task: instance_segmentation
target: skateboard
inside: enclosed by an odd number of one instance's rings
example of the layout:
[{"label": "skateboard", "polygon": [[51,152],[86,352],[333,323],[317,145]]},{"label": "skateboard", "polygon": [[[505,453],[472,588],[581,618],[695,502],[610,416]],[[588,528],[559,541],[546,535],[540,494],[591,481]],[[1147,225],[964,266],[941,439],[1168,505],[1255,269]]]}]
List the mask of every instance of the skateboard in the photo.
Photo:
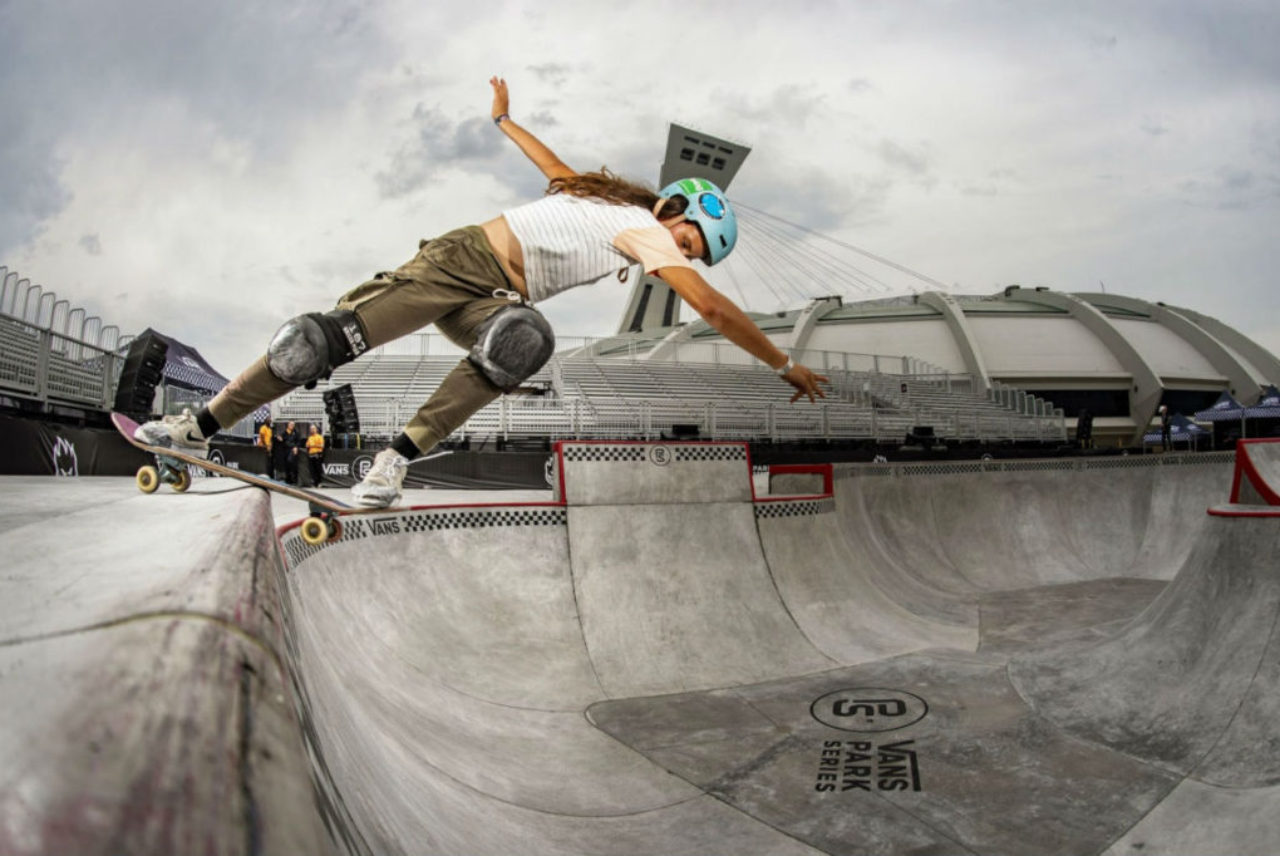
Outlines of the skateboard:
[{"label": "skateboard", "polygon": [[133,436],[139,424],[121,413],[112,413],[111,420],[118,431],[132,445],[154,456],[156,464],[139,467],[135,477],[138,488],[145,493],[154,493],[161,484],[167,484],[176,492],[184,492],[191,486],[192,476],[189,467],[194,466],[207,472],[233,479],[307,502],[310,516],[301,524],[300,533],[304,541],[313,545],[336,539],[341,535],[340,515],[393,512],[401,509],[381,507],[373,508],[349,505],[319,492],[272,479],[262,475],[232,468],[178,449],[146,444]]}]

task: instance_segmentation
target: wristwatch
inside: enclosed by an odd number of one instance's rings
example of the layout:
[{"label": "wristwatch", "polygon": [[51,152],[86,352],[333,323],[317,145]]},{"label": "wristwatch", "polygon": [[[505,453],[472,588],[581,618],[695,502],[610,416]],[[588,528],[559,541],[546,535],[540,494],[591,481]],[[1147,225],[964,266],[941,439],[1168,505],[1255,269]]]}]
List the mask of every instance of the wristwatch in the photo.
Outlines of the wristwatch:
[{"label": "wristwatch", "polygon": [[776,369],[776,373],[781,377],[787,374],[795,368],[795,364],[789,356],[786,362],[783,366]]}]

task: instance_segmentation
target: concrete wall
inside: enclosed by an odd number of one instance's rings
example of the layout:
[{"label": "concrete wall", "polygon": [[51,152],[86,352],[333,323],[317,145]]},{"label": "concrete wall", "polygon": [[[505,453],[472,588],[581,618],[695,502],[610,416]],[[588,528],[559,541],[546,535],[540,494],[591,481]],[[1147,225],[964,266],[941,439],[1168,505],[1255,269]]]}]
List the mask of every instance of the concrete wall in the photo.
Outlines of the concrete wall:
[{"label": "concrete wall", "polygon": [[127,479],[6,478],[0,510],[0,711],[0,854],[191,853],[230,854],[334,852],[320,812],[285,653],[279,562],[268,500],[263,492],[238,490],[218,494],[142,496]]}]

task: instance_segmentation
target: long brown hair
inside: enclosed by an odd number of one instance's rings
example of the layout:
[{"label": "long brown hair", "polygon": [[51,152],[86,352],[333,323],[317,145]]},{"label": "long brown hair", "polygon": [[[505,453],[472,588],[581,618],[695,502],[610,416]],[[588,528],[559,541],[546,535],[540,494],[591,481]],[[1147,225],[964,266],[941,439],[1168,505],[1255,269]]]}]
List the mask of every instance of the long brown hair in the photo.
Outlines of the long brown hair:
[{"label": "long brown hair", "polygon": [[[599,171],[551,179],[547,191],[548,195],[563,193],[582,198],[592,198],[616,205],[630,205],[652,211],[660,198],[657,193],[645,186],[618,176],[603,165]],[[683,197],[668,198],[657,215],[657,219],[666,219],[681,214],[688,203]]]}]

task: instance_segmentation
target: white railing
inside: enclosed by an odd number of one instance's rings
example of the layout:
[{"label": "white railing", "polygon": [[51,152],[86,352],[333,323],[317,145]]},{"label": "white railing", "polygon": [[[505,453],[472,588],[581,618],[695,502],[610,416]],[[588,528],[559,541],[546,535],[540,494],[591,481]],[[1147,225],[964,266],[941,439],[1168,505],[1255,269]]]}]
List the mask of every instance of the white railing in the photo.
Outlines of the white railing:
[{"label": "white railing", "polygon": [[[810,349],[793,350],[782,346],[783,353],[817,370],[836,370],[881,373],[921,378],[963,378],[967,381],[967,375],[956,376],[937,366],[913,357]],[[562,358],[571,359],[582,357],[635,360],[643,359],[659,344],[659,340],[625,336],[603,337],[557,336],[557,352]],[[701,341],[695,338],[671,343],[664,352],[661,361],[698,363],[722,366],[759,366],[763,364],[737,346],[723,341]],[[442,335],[433,333],[415,333],[373,349],[363,360],[382,355],[426,357],[460,355],[466,353]]]},{"label": "white railing", "polygon": [[[994,383],[986,410],[962,394],[973,388],[971,379],[911,357],[814,350],[785,350],[792,358],[832,377],[836,392],[826,403],[789,405],[732,398],[686,401],[671,397],[583,397],[564,386],[563,361],[642,362],[659,341],[634,337],[559,337],[560,352],[549,367],[550,383],[561,397],[504,397],[473,416],[456,436],[550,436],[554,438],[625,437],[656,439],[676,425],[695,426],[700,437],[712,439],[854,439],[901,440],[914,425],[932,425],[938,437],[966,440],[1022,439],[1063,442],[1067,435],[1062,411],[1019,390]],[[110,409],[129,337],[16,274],[0,266],[0,317],[4,337],[0,354],[0,387],[45,400],[69,401]],[[732,344],[691,338],[663,344],[663,357],[649,365],[684,364],[710,371],[762,368],[762,363]],[[359,396],[363,434],[395,435],[421,404],[401,395]],[[377,358],[384,356],[431,358],[460,355],[464,352],[439,334],[421,333],[382,346],[360,361],[366,369],[354,380],[358,392],[364,378],[377,371]],[[294,393],[279,402],[278,417],[324,425],[326,416],[318,394]],[[203,404],[203,396],[165,389],[164,410]],[[245,434],[252,426],[241,425],[232,433]]]},{"label": "white railing", "polygon": [[120,354],[74,338],[9,317],[0,317],[0,389],[44,401],[71,403],[110,409],[123,362]]},{"label": "white railing", "polygon": [[[1008,411],[958,412],[943,415],[839,401],[790,404],[784,403],[689,401],[644,398],[612,399],[504,396],[476,413],[455,434],[452,439],[544,437],[555,439],[627,438],[656,440],[673,431],[673,426],[692,426],[700,438],[774,441],[806,439],[901,442],[915,425],[930,424],[940,439],[989,441],[1022,440],[1063,443],[1067,436],[1062,416],[1029,417]],[[360,404],[361,433],[371,438],[390,438],[399,432],[421,403],[395,397]],[[325,425],[324,407],[316,400],[298,400],[278,411],[277,418]]]},{"label": "white railing", "polygon": [[[891,355],[781,347],[782,351],[792,358],[822,373],[836,371],[858,375],[885,376],[885,383],[927,383],[947,392],[964,392],[974,389],[973,379],[967,373],[952,373],[927,361],[905,355]],[[641,361],[660,344],[659,340],[626,336],[604,337],[561,336],[556,339],[559,359],[597,358],[611,360]],[[739,367],[764,366],[759,361],[735,345],[720,341],[700,341],[695,338],[671,343],[659,362],[704,364],[714,366]],[[466,353],[442,335],[418,332],[373,350],[370,355],[433,357]],[[1058,414],[1050,403],[1013,387],[994,381],[987,399],[1021,415],[1055,418]],[[560,378],[553,376],[557,389],[561,388]],[[887,395],[892,391],[883,384],[880,389]]]},{"label": "white railing", "polygon": [[54,292],[21,276],[17,271],[11,271],[5,266],[0,266],[0,316],[7,316],[12,320],[35,328],[48,330],[56,336],[104,351],[116,351],[129,344],[133,336],[121,336],[118,326],[104,324],[100,317],[88,314],[85,309],[71,306],[68,300],[58,298]]}]

